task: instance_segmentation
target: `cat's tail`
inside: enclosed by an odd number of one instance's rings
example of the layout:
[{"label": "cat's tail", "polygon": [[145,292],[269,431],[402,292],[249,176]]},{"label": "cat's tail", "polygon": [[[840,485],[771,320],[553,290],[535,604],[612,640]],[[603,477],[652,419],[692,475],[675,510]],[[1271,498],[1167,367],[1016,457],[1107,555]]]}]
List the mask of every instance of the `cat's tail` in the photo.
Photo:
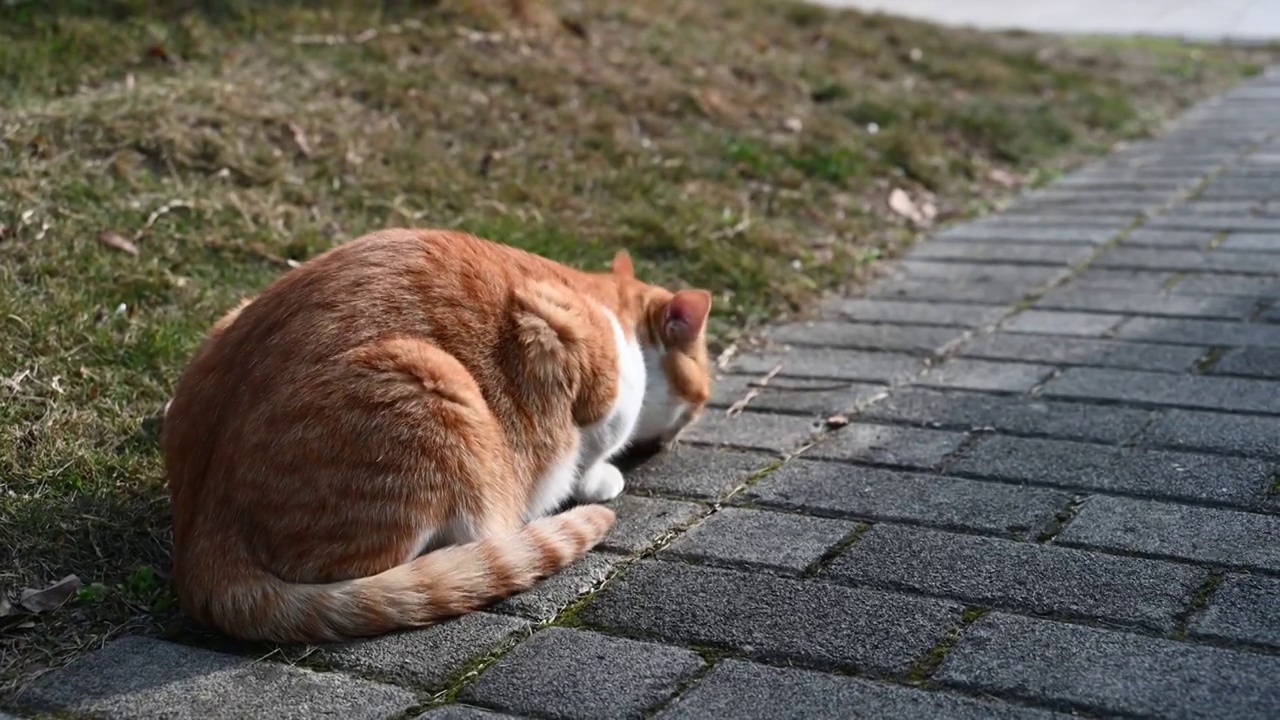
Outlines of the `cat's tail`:
[{"label": "cat's tail", "polygon": [[316,643],[376,635],[400,629],[420,627],[463,614],[522,591],[583,556],[603,538],[615,523],[615,513],[603,505],[584,505],[529,523],[513,535],[441,548],[405,564],[365,578],[325,584],[291,584],[260,570],[240,578],[250,581],[212,590],[219,598],[195,613],[227,634],[242,639],[294,643]]}]

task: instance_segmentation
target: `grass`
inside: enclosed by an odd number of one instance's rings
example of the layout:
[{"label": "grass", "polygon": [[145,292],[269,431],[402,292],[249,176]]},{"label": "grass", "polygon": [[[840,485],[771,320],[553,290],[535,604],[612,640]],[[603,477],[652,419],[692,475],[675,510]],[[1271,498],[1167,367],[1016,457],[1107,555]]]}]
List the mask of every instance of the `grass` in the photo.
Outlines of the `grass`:
[{"label": "grass", "polygon": [[[643,275],[659,283],[704,285],[716,291],[715,340],[722,345],[779,313],[800,309],[819,292],[857,281],[870,259],[889,256],[918,232],[885,206],[894,187],[936,207],[939,222],[977,212],[1017,183],[1052,178],[1087,154],[1150,132],[1171,113],[1252,73],[1271,57],[1257,50],[984,34],[768,0],[603,0],[555,7],[564,22],[532,31],[512,27],[478,0],[371,2],[352,0],[117,0],[50,3],[8,0],[0,11],[0,554],[0,589],[40,588],[74,572],[88,585],[54,613],[0,616],[0,699],[36,675],[120,633],[163,631],[176,617],[166,580],[168,518],[154,420],[179,372],[211,321],[243,295],[258,290],[298,261],[373,228],[405,224],[459,227],[582,266],[601,267],[617,247],[630,248]],[[105,243],[110,232],[137,246],[136,257]]]}]

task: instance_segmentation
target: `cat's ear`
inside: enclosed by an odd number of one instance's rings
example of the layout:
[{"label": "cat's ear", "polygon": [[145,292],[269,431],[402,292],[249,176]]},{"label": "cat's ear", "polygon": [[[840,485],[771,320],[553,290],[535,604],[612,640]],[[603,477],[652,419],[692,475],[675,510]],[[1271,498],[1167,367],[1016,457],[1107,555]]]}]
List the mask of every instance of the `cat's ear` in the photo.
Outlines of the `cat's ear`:
[{"label": "cat's ear", "polygon": [[662,329],[664,338],[678,345],[689,344],[702,334],[705,329],[711,306],[712,298],[711,293],[705,290],[690,289],[677,291],[668,302],[664,314]]},{"label": "cat's ear", "polygon": [[617,252],[612,262],[611,269],[614,274],[631,279],[635,277],[633,262],[627,252],[625,250]]}]

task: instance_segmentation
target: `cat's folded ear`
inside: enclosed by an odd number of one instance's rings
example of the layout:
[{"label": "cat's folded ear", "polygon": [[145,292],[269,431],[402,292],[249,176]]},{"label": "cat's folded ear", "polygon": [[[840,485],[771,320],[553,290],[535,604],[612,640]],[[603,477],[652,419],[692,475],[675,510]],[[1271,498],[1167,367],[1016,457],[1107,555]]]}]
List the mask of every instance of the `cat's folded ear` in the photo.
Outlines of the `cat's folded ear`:
[{"label": "cat's folded ear", "polygon": [[634,278],[635,276],[633,263],[628,253],[624,250],[617,252],[612,262],[611,269],[614,274],[627,278]]},{"label": "cat's folded ear", "polygon": [[677,291],[668,302],[665,311],[662,326],[663,334],[667,341],[679,345],[690,344],[704,332],[711,308],[712,298],[711,293],[705,290],[687,289]]}]

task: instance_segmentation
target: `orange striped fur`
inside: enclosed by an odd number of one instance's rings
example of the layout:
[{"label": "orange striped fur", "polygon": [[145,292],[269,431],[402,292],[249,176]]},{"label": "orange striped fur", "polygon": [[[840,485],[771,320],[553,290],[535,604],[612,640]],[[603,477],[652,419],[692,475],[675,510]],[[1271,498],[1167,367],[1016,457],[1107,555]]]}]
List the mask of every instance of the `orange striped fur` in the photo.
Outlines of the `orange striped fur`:
[{"label": "orange striped fur", "polygon": [[[620,252],[609,273],[584,273],[537,256],[461,233],[425,230],[385,230],[342,245],[296,268],[219,320],[180,379],[166,414],[162,442],[174,516],[174,582],[185,612],[235,638],[289,642],[331,641],[426,625],[521,591],[580,557],[601,540],[614,523],[614,512],[599,503],[622,491],[621,473],[606,461],[632,442],[668,442],[699,414],[711,390],[704,330],[711,296],[697,289],[672,292],[636,280],[629,258]],[[587,503],[553,514],[571,500]]]}]

